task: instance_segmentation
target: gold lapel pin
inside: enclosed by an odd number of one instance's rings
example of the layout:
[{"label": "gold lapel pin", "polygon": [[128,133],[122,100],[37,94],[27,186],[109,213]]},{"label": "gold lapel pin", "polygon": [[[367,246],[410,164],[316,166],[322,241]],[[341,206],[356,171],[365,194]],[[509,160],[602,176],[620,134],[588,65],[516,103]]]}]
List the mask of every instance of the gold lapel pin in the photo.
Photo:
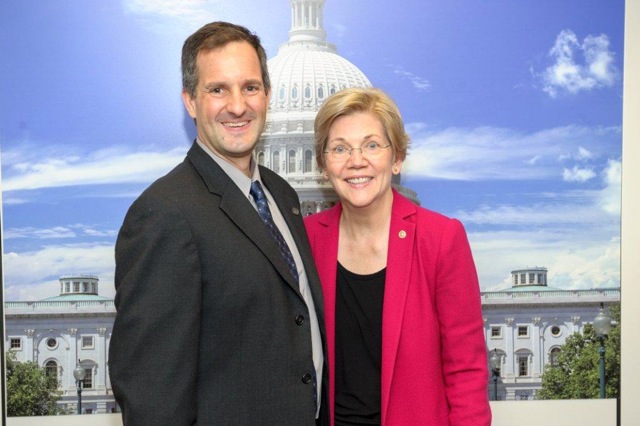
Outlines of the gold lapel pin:
[{"label": "gold lapel pin", "polygon": [[398,234],[399,238],[404,239],[406,236],[407,235],[405,231],[404,230],[400,230]]},{"label": "gold lapel pin", "polygon": [[300,213],[299,209],[295,207],[292,208],[292,213],[295,215],[299,215]]}]

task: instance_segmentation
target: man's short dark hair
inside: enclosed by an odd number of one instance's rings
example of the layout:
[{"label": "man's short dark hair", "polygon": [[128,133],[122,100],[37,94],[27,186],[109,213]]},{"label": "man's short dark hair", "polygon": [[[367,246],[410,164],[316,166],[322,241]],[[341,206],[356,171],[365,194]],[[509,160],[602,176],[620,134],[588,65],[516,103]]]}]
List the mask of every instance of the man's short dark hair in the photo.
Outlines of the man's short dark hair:
[{"label": "man's short dark hair", "polygon": [[181,63],[182,71],[183,90],[195,97],[199,78],[197,66],[197,58],[200,51],[205,50],[211,50],[221,48],[232,42],[240,42],[244,41],[250,44],[255,50],[258,56],[260,64],[263,83],[266,95],[270,90],[270,81],[268,71],[266,53],[260,42],[259,37],[244,27],[226,22],[217,21],[207,24],[187,38],[183,46]]}]

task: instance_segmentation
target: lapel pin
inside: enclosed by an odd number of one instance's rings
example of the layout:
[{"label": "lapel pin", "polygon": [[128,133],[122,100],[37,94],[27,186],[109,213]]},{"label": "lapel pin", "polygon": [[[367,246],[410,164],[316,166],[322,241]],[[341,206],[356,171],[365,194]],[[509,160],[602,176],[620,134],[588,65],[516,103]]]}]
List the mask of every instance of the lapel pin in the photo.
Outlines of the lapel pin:
[{"label": "lapel pin", "polygon": [[404,230],[400,230],[398,234],[399,238],[404,239],[406,236],[406,232]]},{"label": "lapel pin", "polygon": [[299,209],[295,207],[292,208],[292,213],[295,215],[299,215],[300,213]]}]

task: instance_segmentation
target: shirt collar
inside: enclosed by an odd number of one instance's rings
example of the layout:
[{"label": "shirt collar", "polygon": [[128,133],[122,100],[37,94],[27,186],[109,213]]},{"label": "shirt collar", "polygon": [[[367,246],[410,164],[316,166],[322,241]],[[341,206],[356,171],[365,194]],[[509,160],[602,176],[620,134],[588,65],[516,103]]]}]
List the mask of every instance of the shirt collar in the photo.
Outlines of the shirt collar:
[{"label": "shirt collar", "polygon": [[237,186],[246,197],[250,197],[250,193],[251,183],[254,181],[260,181],[264,188],[264,184],[262,183],[258,167],[252,155],[250,162],[251,178],[248,177],[232,164],[215,153],[198,138],[197,137],[196,143],[216,162]]}]

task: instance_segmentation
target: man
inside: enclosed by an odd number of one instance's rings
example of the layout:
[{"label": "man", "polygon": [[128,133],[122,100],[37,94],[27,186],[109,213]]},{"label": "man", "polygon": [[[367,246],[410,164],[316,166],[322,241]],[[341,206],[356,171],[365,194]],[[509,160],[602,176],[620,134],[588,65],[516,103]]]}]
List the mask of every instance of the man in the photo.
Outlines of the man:
[{"label": "man", "polygon": [[[196,124],[197,138],[183,163],[147,188],[129,209],[116,244],[116,306],[118,311],[111,340],[109,365],[112,388],[122,411],[125,425],[315,425],[318,418],[327,414],[320,401],[326,376],[323,354],[324,339],[321,290],[300,213],[299,197],[280,176],[256,164],[251,154],[264,128],[270,88],[265,52],[258,38],[245,28],[220,21],[205,25],[185,41],[182,54],[183,102]],[[263,218],[266,204],[270,213],[269,220]],[[256,193],[255,182],[262,184]]]}]

